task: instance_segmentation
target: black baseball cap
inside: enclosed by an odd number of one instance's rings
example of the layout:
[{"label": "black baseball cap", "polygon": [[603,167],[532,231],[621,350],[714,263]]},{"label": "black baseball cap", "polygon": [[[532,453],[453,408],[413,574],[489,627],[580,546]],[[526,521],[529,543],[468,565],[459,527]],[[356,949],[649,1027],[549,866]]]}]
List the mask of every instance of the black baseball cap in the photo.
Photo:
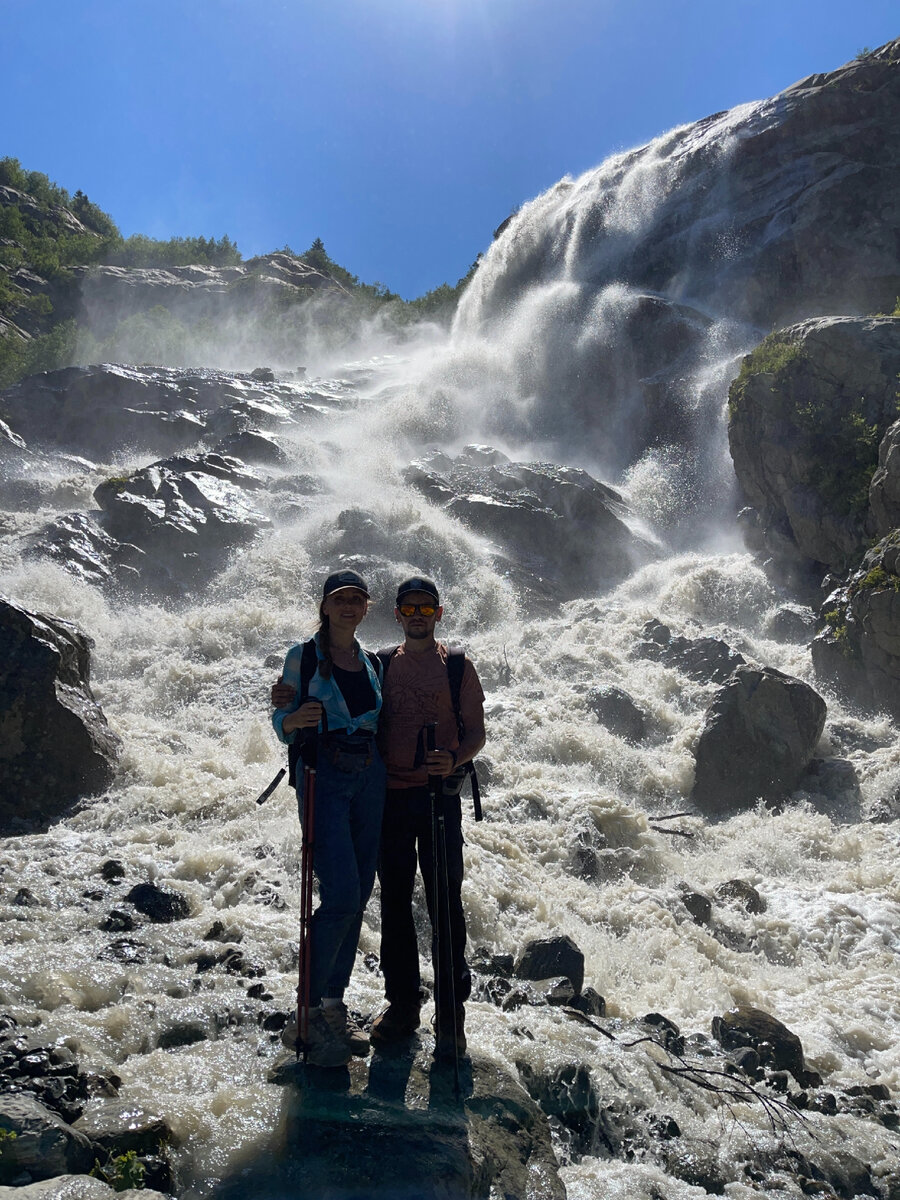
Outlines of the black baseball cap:
[{"label": "black baseball cap", "polygon": [[403,596],[410,593],[417,592],[423,592],[433,597],[436,605],[440,605],[439,594],[435,583],[430,580],[420,577],[412,577],[399,585],[396,600],[396,605],[399,605]]},{"label": "black baseball cap", "polygon": [[363,579],[357,572],[349,570],[332,573],[326,580],[323,587],[323,600],[333,593],[346,588],[355,588],[362,592],[369,599],[370,593]]}]

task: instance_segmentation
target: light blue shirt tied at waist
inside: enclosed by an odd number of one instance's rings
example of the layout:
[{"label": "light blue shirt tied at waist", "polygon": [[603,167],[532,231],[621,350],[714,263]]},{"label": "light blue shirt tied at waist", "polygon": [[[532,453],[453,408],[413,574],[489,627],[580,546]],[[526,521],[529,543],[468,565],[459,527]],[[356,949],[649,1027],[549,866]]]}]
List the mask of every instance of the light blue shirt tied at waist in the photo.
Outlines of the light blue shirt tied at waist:
[{"label": "light blue shirt tied at waist", "polygon": [[[357,655],[367,673],[376,698],[375,707],[355,718],[351,717],[339,687],[333,676],[327,679],[321,676],[318,665],[310,681],[307,699],[316,699],[322,703],[330,730],[366,731],[372,733],[376,731],[382,704],[380,671],[376,671],[366,654],[359,648]],[[272,717],[273,726],[280,741],[286,744],[293,743],[299,730],[284,732],[283,723],[286,716],[300,707],[301,665],[304,643],[299,643],[289,648],[282,672],[283,683],[296,688],[297,699],[288,707],[276,709]],[[323,660],[318,633],[312,638],[315,642],[318,664]]]}]

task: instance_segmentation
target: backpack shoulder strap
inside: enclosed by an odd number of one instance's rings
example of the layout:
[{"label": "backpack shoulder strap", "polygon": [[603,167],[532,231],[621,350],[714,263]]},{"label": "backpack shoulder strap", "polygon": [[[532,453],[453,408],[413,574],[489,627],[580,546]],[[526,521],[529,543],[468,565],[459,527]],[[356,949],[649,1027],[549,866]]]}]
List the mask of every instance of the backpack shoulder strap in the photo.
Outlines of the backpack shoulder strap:
[{"label": "backpack shoulder strap", "polygon": [[383,683],[385,667],[383,661],[380,656],[381,652],[377,652],[365,649],[364,654],[369,661],[380,683]]},{"label": "backpack shoulder strap", "polygon": [[[466,661],[465,648],[459,644],[448,644],[447,668],[452,701],[460,740],[464,737],[465,729],[461,714],[460,701],[461,685]],[[474,762],[465,763],[465,769],[469,777],[472,793],[475,821],[481,821],[483,817],[478,780]]]},{"label": "backpack shoulder strap", "polygon": [[394,655],[399,648],[399,644],[380,648],[376,653],[376,656],[380,662],[382,671],[381,676],[382,686],[385,681],[389,665]]}]

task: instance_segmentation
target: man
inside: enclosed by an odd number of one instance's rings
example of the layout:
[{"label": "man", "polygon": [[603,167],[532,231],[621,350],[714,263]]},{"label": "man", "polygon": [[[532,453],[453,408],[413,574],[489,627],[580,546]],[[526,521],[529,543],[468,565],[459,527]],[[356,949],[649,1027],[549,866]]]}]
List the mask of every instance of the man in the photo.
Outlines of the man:
[{"label": "man", "polygon": [[[417,942],[411,904],[417,863],[421,871],[432,928],[432,948],[438,1003],[435,1056],[443,1059],[465,1051],[464,1004],[471,992],[471,976],[465,959],[466,931],[461,895],[463,872],[463,846],[458,768],[471,761],[485,743],[483,692],[472,662],[465,660],[459,691],[460,728],[454,710],[447,665],[449,649],[435,639],[435,628],[444,613],[433,581],[416,576],[399,585],[394,612],[406,638],[391,657],[385,677],[379,741],[388,772],[388,788],[383,823],[379,870],[382,924],[381,963],[389,1007],[374,1021],[372,1043],[384,1045],[410,1036],[419,1027],[422,998]],[[447,860],[446,898],[434,895],[434,845],[429,775],[445,779],[442,798]],[[436,722],[436,750],[426,751],[423,745],[424,728]]]},{"label": "man", "polygon": [[[391,654],[385,674],[378,741],[387,769],[387,789],[378,872],[380,882],[382,923],[381,958],[388,1007],[374,1022],[370,1039],[375,1045],[386,1045],[410,1037],[419,1026],[422,994],[417,941],[412,906],[417,864],[421,871],[432,928],[432,952],[438,1000],[435,1057],[444,1059],[465,1051],[464,1005],[471,992],[471,976],[465,959],[466,931],[461,896],[463,860],[459,769],[474,758],[485,742],[483,692],[471,660],[464,661],[459,690],[459,725],[455,712],[448,668],[449,648],[435,640],[435,629],[443,614],[436,585],[429,579],[414,577],[399,585],[394,614],[404,633],[404,642]],[[447,859],[446,896],[434,897],[434,845],[429,775],[444,780],[442,801]],[[283,706],[291,702],[295,692],[278,683],[273,690],[273,702]],[[436,750],[428,751],[424,745],[425,728],[434,722]]]}]

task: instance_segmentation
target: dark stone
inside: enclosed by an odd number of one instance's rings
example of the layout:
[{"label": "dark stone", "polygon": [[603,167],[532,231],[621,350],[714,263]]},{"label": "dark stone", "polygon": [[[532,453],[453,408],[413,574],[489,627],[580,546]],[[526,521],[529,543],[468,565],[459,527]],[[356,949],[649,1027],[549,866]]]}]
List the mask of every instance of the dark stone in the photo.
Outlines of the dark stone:
[{"label": "dark stone", "polygon": [[127,938],[119,938],[110,943],[108,947],[101,951],[98,957],[106,961],[115,961],[137,965],[141,965],[148,961],[149,949],[144,943]]},{"label": "dark stone", "polygon": [[134,886],[123,899],[134,905],[136,909],[155,923],[167,923],[186,918],[190,912],[190,907],[186,898],[178,892],[163,888],[153,883],[146,882]]},{"label": "dark stone", "polygon": [[100,868],[100,873],[104,880],[110,883],[115,882],[125,877],[126,871],[124,864],[120,860],[111,859],[105,861]]},{"label": "dark stone", "polygon": [[543,939],[537,939],[527,944],[515,967],[515,977],[527,980],[541,980],[565,974],[571,981],[576,994],[580,993],[584,980],[584,955],[571,938],[565,935]]},{"label": "dark stone", "polygon": [[93,644],[76,626],[54,617],[29,612],[0,597],[0,832],[52,819],[66,811],[77,799],[103,790],[112,782],[120,749],[120,741],[110,729],[89,687],[90,651]]},{"label": "dark stone", "polygon": [[606,1013],[605,999],[590,986],[583,989],[581,993],[575,996],[571,1003],[571,1007],[588,1016],[604,1017]]},{"label": "dark stone", "polygon": [[701,925],[709,925],[712,914],[712,904],[707,897],[699,893],[687,890],[681,894],[682,902],[696,924]]},{"label": "dark stone", "polygon": [[570,1064],[547,1074],[536,1072],[525,1061],[517,1064],[523,1082],[529,1093],[547,1115],[558,1119],[575,1137],[575,1148],[577,1152],[584,1153],[590,1152],[600,1117],[600,1102],[587,1067],[582,1064]]},{"label": "dark stone", "polygon": [[748,882],[738,879],[734,879],[718,884],[714,890],[715,899],[722,903],[737,903],[748,912],[754,914],[764,913],[767,909],[767,905],[756,889]]},{"label": "dark stone", "polygon": [[758,802],[777,803],[789,798],[811,758],[823,730],[827,704],[809,685],[773,669],[740,666],[717,694],[708,710],[695,750],[696,769],[692,800],[708,815],[727,815],[738,809],[752,807]]},{"label": "dark stone", "polygon": [[628,694],[618,687],[605,686],[592,689],[587,696],[587,707],[597,718],[599,723],[624,740],[635,743],[642,741],[646,732],[645,714]]},{"label": "dark stone", "polygon": [[172,1132],[164,1118],[135,1105],[116,1100],[108,1100],[101,1103],[92,1104],[73,1126],[108,1155],[117,1156],[133,1151],[140,1155],[158,1153],[165,1143],[173,1140]]},{"label": "dark stone", "polygon": [[135,928],[136,924],[134,917],[128,912],[113,908],[100,923],[99,928],[105,932],[130,932]]},{"label": "dark stone", "polygon": [[478,947],[473,954],[470,963],[472,969],[483,974],[494,974],[500,976],[507,977],[512,974],[514,967],[514,956],[506,953],[495,953],[483,947]]},{"label": "dark stone", "polygon": [[765,634],[777,641],[788,643],[802,643],[810,641],[816,632],[816,619],[812,607],[796,604],[785,604],[769,617],[764,628]]},{"label": "dark stone", "polygon": [[12,901],[13,905],[24,907],[38,907],[40,903],[30,890],[29,888],[22,886],[16,893]]},{"label": "dark stone", "polygon": [[801,1040],[775,1018],[761,1010],[745,1005],[741,1005],[719,1017],[713,1018],[712,1033],[726,1051],[748,1046],[756,1050],[761,1064],[777,1071],[789,1071],[803,1087],[804,1062]]},{"label": "dark stone", "polygon": [[207,1027],[196,1022],[181,1022],[161,1031],[157,1040],[157,1046],[161,1049],[172,1049],[208,1040],[209,1034]]},{"label": "dark stone", "polygon": [[31,1096],[21,1095],[0,1096],[0,1126],[17,1135],[5,1141],[0,1159],[0,1184],[9,1184],[25,1171],[34,1180],[49,1179],[59,1175],[86,1173],[93,1163],[93,1153],[89,1139]]},{"label": "dark stone", "polygon": [[662,663],[680,671],[697,681],[724,683],[738,666],[744,664],[746,660],[720,639],[705,637],[694,639],[672,634],[670,628],[653,619],[646,623],[642,631],[642,639],[635,648],[634,655]]}]

